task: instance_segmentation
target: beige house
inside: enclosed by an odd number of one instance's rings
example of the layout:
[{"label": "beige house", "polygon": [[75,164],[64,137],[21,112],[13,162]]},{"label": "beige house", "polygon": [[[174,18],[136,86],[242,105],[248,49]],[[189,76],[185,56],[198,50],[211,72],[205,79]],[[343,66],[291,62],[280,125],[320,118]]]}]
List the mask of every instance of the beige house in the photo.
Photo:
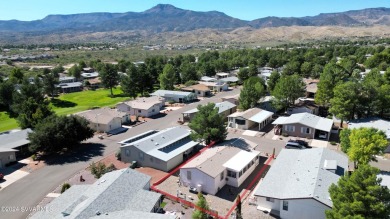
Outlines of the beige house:
[{"label": "beige house", "polygon": [[130,114],[131,115],[146,117],[151,117],[151,116],[159,114],[161,109],[165,104],[165,99],[162,97],[156,96],[153,96],[149,97],[145,97],[139,98],[135,100],[130,101],[117,104],[116,108],[121,112],[125,112]]},{"label": "beige house", "polygon": [[77,115],[86,119],[89,121],[89,127],[94,130],[98,132],[111,132],[114,130],[121,128],[123,123],[131,122],[130,121],[130,117],[128,113],[119,111],[115,109],[105,108],[99,108],[101,109],[96,109],[83,112],[76,114]]},{"label": "beige house", "polygon": [[0,168],[4,168],[7,164],[13,162],[17,160],[17,156],[20,158],[26,157],[24,156],[29,155],[28,146],[30,142],[28,139],[28,134],[32,132],[32,130],[30,129],[24,129],[24,130],[12,132],[8,132],[0,133]]},{"label": "beige house", "polygon": [[180,89],[183,91],[192,92],[199,96],[203,97],[211,95],[211,93],[210,88],[203,84],[197,84],[195,85],[190,86],[186,87]]},{"label": "beige house", "polygon": [[[232,139],[224,143],[223,146],[215,146],[205,151],[200,155],[183,166],[180,170],[180,181],[184,186],[196,188],[198,192],[204,192],[208,194],[214,195],[227,184],[234,187],[239,187],[254,170],[259,163],[260,152],[252,149],[257,146],[255,143],[240,138],[238,139]],[[246,148],[241,148],[237,145],[246,145]]]},{"label": "beige house", "polygon": [[237,112],[232,114],[228,116],[228,127],[232,128],[243,129],[245,130],[253,128],[260,130],[262,129],[268,124],[272,121],[272,116],[274,113],[258,108],[252,108],[245,111]]},{"label": "beige house", "polygon": [[317,138],[320,139],[329,140],[330,135],[333,124],[333,120],[314,115],[309,113],[297,113],[292,115],[288,117],[280,117],[273,122],[272,124],[276,125],[274,131],[275,134],[280,135],[284,133],[290,136],[292,136],[313,139]]}]

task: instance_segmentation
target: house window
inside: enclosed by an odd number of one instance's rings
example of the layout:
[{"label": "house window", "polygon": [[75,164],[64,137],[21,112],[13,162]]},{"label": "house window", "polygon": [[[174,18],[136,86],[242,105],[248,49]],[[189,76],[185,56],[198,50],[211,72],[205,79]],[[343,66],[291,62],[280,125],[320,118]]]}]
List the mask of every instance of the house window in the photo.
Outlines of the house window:
[{"label": "house window", "polygon": [[274,198],[266,197],[266,201],[274,203],[272,202],[274,202]]},{"label": "house window", "polygon": [[234,178],[236,178],[236,172],[235,172],[228,170],[227,172],[227,176]]},{"label": "house window", "polygon": [[236,124],[239,125],[245,125],[245,122],[247,121],[240,119],[235,119]]},{"label": "house window", "polygon": [[221,174],[220,180],[222,181],[224,178],[224,170]]},{"label": "house window", "polygon": [[155,109],[152,109],[152,112],[155,112]]},{"label": "house window", "polygon": [[311,129],[307,127],[302,127],[301,129],[301,133],[306,134],[310,134],[311,133]]},{"label": "house window", "polygon": [[191,171],[187,171],[187,179],[190,180],[191,180],[192,175],[191,177]]},{"label": "house window", "polygon": [[283,210],[288,211],[288,201],[283,201]]},{"label": "house window", "polygon": [[125,150],[126,156],[130,156],[130,150],[128,149]]},{"label": "house window", "polygon": [[138,110],[138,113],[141,113],[141,110]]},{"label": "house window", "polygon": [[243,173],[243,171],[240,171],[239,173],[239,177],[241,177]]},{"label": "house window", "polygon": [[286,131],[293,132],[295,131],[295,126],[291,125],[286,125],[285,128]]},{"label": "house window", "polygon": [[13,160],[14,159],[14,155],[9,155],[9,160]]}]

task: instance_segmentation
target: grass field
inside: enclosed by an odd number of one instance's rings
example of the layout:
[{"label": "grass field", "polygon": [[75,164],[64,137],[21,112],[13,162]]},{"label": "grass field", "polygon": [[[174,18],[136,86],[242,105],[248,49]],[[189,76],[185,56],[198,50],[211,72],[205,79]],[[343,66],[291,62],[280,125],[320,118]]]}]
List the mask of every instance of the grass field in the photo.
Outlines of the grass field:
[{"label": "grass field", "polygon": [[[94,91],[87,91],[64,94],[57,98],[52,101],[50,105],[55,112],[59,115],[65,115],[87,110],[96,107],[113,106],[117,103],[130,98],[128,97],[121,96],[122,92],[120,89],[113,89],[114,97],[110,98],[110,91],[105,89],[101,89]],[[0,132],[9,130],[19,127],[15,119],[9,117],[7,113],[3,111],[4,112],[0,112]]]}]

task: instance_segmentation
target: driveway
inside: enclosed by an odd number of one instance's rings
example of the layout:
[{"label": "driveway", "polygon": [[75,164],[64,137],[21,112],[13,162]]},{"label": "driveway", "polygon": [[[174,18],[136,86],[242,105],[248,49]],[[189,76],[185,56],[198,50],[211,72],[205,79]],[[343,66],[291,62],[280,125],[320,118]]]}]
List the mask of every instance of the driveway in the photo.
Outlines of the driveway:
[{"label": "driveway", "polygon": [[[135,127],[129,129],[125,132],[105,138],[101,140],[96,136],[86,141],[91,144],[79,153],[59,158],[55,160],[51,160],[46,167],[37,170],[8,186],[0,191],[0,206],[7,207],[13,207],[16,209],[24,207],[33,207],[37,205],[43,200],[46,195],[54,190],[61,184],[88,166],[93,161],[97,161],[106,156],[116,152],[119,148],[118,142],[152,129],[158,130],[178,125],[177,120],[182,117],[181,113],[194,108],[199,104],[204,104],[210,102],[221,102],[221,97],[234,95],[240,92],[237,89],[220,93],[210,98],[205,99],[201,101],[189,104],[179,109],[171,111],[165,116],[157,119],[153,119]],[[14,212],[0,212],[0,219],[19,218],[26,218],[30,212],[23,212],[19,209]]]}]

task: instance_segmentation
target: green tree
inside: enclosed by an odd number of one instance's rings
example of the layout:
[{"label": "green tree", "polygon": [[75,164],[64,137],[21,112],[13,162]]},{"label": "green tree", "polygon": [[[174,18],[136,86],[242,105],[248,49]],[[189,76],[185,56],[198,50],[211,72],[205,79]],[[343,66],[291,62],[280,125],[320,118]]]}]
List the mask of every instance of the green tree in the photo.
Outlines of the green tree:
[{"label": "green tree", "polygon": [[249,69],[247,68],[240,68],[238,73],[237,75],[239,79],[239,80],[244,81],[248,79],[249,77]]},{"label": "green tree", "polygon": [[354,116],[357,105],[359,103],[358,99],[360,91],[361,90],[358,82],[354,81],[347,81],[349,82],[338,84],[334,89],[334,96],[330,101],[331,107],[329,108],[329,112],[336,116],[337,118],[341,119],[341,122],[340,127],[343,127],[343,121],[347,119],[352,119]]},{"label": "green tree", "polygon": [[313,67],[311,63],[309,62],[304,62],[301,66],[301,75],[306,78],[310,77],[311,75],[311,74]]},{"label": "green tree", "polygon": [[271,74],[269,80],[267,82],[267,88],[269,92],[272,92],[273,91],[275,86],[279,80],[280,79],[280,75],[278,71],[274,70]]},{"label": "green tree", "polygon": [[214,103],[209,103],[203,106],[198,104],[198,108],[197,106],[198,111],[194,118],[193,118],[189,124],[189,126],[191,129],[191,138],[196,141],[205,140],[207,145],[212,141],[218,142],[222,141],[226,139],[227,133],[226,126],[221,115],[218,114],[218,108],[216,108]]},{"label": "green tree", "polygon": [[120,82],[121,87],[121,90],[127,95],[135,99],[138,95],[140,88],[138,84],[140,78],[138,76],[138,70],[136,66],[134,64],[130,63],[131,64],[127,67],[127,71],[125,76],[124,74],[121,78],[121,84]]},{"label": "green tree", "polygon": [[301,78],[296,74],[292,75],[284,76],[282,76],[279,80],[275,86],[274,90],[271,93],[274,98],[272,103],[275,108],[280,109],[286,108],[290,105],[294,104],[294,101],[300,97],[304,95],[305,90],[305,86]]},{"label": "green tree", "polygon": [[74,77],[78,79],[81,78],[81,74],[82,68],[78,65],[74,65],[69,69],[68,70],[68,74],[73,76]]},{"label": "green tree", "polygon": [[93,130],[87,125],[89,124],[87,120],[81,117],[70,115],[72,116],[59,116],[53,115],[48,117],[41,120],[35,127],[34,132],[29,134],[30,143],[29,150],[32,152],[44,151],[45,152],[56,152],[61,150],[65,148],[72,149],[79,145],[81,141],[83,141],[93,136]]},{"label": "green tree", "polygon": [[349,138],[351,133],[351,129],[345,128],[341,130],[339,135],[340,139],[340,143],[341,149],[344,153],[348,153],[348,151],[350,147],[350,138]]},{"label": "green tree", "polygon": [[329,189],[330,197],[333,203],[332,209],[326,211],[326,218],[329,219],[353,218],[360,219],[364,219],[389,218],[390,212],[390,192],[388,188],[384,186],[381,186],[382,179],[377,177],[379,173],[379,169],[366,165],[362,165],[350,175],[346,175],[341,177],[336,185],[332,184]]},{"label": "green tree", "polygon": [[316,103],[324,106],[328,106],[330,102],[330,99],[332,99],[334,94],[333,95],[333,90],[336,85],[341,81],[345,79],[347,76],[344,69],[335,63],[331,63],[327,64],[324,69],[322,74],[320,76],[320,81],[318,84],[318,88],[317,92],[315,96],[315,101]]},{"label": "green tree", "polygon": [[170,64],[166,64],[164,67],[162,74],[159,75],[160,87],[161,89],[166,90],[172,90],[174,89],[175,79],[176,79],[175,75],[176,75],[174,67]]},{"label": "green tree", "polygon": [[23,80],[24,75],[21,69],[19,68],[13,68],[10,73],[10,80],[15,83],[21,83]]},{"label": "green tree", "polygon": [[265,96],[265,92],[264,83],[259,77],[255,76],[249,78],[245,81],[242,89],[241,90],[239,100],[240,103],[239,108],[243,110],[246,110],[250,108],[255,107],[258,102],[261,98]]},{"label": "green tree", "polygon": [[29,83],[29,81],[25,80],[20,88],[20,92],[14,92],[13,99],[12,111],[18,115],[17,118],[18,123],[21,128],[34,128],[37,123],[41,121],[45,118],[53,114],[53,111],[50,109],[48,101],[44,98],[41,81],[37,77],[33,83]]},{"label": "green tree", "polygon": [[258,72],[258,67],[257,69],[256,65],[252,64],[250,64],[248,70],[248,77],[250,77],[257,76]]},{"label": "green tree", "polygon": [[105,64],[101,71],[100,70],[100,75],[99,73],[103,85],[105,86],[103,87],[110,89],[110,92],[112,98],[113,96],[113,90],[112,90],[117,84],[118,86],[119,79],[119,75],[117,70],[115,66],[111,64]]},{"label": "green tree", "polygon": [[53,98],[57,90],[56,84],[57,85],[59,83],[57,78],[53,75],[55,74],[48,73],[50,74],[46,74],[43,79],[43,87],[44,91],[46,94],[51,96],[51,98]]},{"label": "green tree", "polygon": [[385,114],[390,112],[390,84],[384,84],[379,88],[378,93],[378,99],[379,101],[377,107],[379,111],[379,115],[383,118]]},{"label": "green tree", "polygon": [[350,147],[348,150],[348,155],[351,160],[360,165],[364,165],[369,163],[371,161],[376,161],[375,155],[381,155],[384,151],[388,145],[388,142],[385,133],[374,128],[361,128],[357,129],[352,129],[349,137],[350,143]]},{"label": "green tree", "polygon": [[192,219],[208,219],[208,214],[204,211],[209,211],[210,209],[206,200],[204,196],[199,191],[198,196],[198,202],[196,204],[196,209],[193,214],[192,217]]},{"label": "green tree", "polygon": [[15,87],[13,83],[9,80],[6,80],[8,81],[0,82],[0,105],[1,105],[8,108],[9,111],[11,111],[11,106],[13,103],[13,98],[15,91]]},{"label": "green tree", "polygon": [[183,84],[191,80],[197,81],[199,79],[196,70],[195,66],[193,64],[186,62],[184,63],[182,63],[180,67],[181,73],[181,81]]}]

